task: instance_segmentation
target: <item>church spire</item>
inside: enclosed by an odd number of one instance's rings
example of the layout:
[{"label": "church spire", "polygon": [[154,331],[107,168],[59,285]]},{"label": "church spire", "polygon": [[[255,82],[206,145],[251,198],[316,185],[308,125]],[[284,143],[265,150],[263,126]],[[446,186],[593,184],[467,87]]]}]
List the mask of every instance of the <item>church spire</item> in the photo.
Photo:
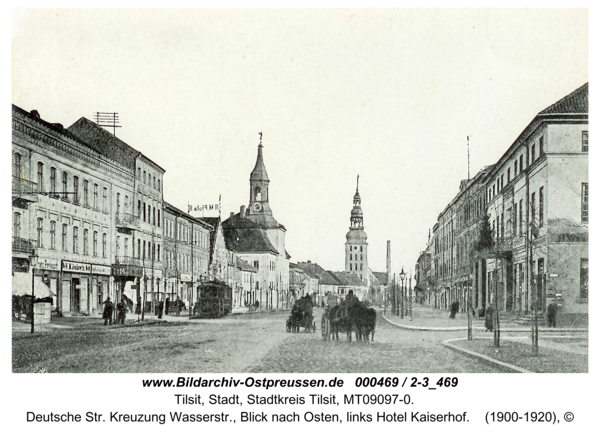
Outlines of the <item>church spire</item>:
[{"label": "church spire", "polygon": [[361,200],[360,195],[358,189],[359,179],[359,175],[357,175],[357,187],[356,192],[353,199],[353,208],[351,212],[351,230],[356,229],[363,229],[363,215],[361,207]]},{"label": "church spire", "polygon": [[269,181],[263,158],[263,154],[262,149],[263,149],[262,140],[262,131],[259,134],[260,139],[258,147],[258,151],[256,163],[250,177],[251,180],[258,180]]}]

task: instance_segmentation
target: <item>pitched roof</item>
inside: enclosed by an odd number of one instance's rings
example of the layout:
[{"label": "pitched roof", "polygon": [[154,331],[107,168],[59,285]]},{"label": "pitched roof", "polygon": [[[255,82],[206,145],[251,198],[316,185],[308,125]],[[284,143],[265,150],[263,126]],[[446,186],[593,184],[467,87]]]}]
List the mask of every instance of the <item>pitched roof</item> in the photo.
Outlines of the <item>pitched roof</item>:
[{"label": "pitched roof", "polygon": [[373,276],[376,278],[379,283],[383,285],[387,285],[388,281],[388,274],[385,272],[372,272]]},{"label": "pitched roof", "polygon": [[318,278],[321,284],[336,285],[340,284],[338,280],[332,275],[327,271],[318,265],[318,264],[310,262],[302,262],[294,264],[294,268],[295,267],[302,270],[306,273],[313,278]]},{"label": "pitched roof", "polygon": [[237,268],[238,268],[243,271],[257,272],[257,269],[246,261],[236,256],[236,262]]},{"label": "pitched roof", "polygon": [[350,272],[335,272],[329,271],[340,283],[340,285],[349,286],[362,287],[366,286],[363,280],[355,274]]},{"label": "pitched roof", "polygon": [[539,113],[540,115],[547,114],[563,114],[588,113],[589,110],[588,105],[588,96],[589,92],[588,87],[588,83],[586,83],[571,93],[545,109]]},{"label": "pitched roof", "polygon": [[228,249],[237,252],[265,252],[278,254],[278,250],[273,246],[264,230],[254,222],[247,218],[240,218],[238,214],[223,221],[223,232],[225,237],[225,241]]},{"label": "pitched roof", "polygon": [[101,154],[113,160],[121,163],[133,170],[135,167],[135,160],[141,153],[136,150],[93,122],[83,117],[66,129],[70,132],[84,142],[90,147],[97,151]]}]

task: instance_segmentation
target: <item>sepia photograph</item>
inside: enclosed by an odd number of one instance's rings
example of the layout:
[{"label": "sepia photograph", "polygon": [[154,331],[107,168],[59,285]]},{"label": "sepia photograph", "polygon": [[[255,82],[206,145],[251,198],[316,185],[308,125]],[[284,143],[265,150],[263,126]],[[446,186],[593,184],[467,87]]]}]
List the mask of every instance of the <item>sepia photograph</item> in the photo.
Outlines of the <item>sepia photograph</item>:
[{"label": "sepia photograph", "polygon": [[94,9],[22,8],[11,10],[11,151],[12,179],[11,376],[34,373],[311,373],[442,373],[588,373],[589,71],[588,8],[466,9],[271,9]]}]

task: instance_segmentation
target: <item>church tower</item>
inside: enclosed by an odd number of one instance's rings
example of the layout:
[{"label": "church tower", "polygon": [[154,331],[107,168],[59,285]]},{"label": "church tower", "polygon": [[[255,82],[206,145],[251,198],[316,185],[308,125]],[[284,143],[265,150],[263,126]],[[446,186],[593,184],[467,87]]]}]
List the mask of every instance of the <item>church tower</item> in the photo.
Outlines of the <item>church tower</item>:
[{"label": "church tower", "polygon": [[272,211],[269,204],[269,180],[263,158],[262,133],[260,133],[260,142],[258,148],[258,153],[255,166],[250,176],[250,194],[249,207],[246,215],[254,222],[265,228],[276,227],[279,225],[273,217]]},{"label": "church tower", "polygon": [[368,247],[367,238],[363,225],[363,215],[361,207],[361,200],[358,188],[358,175],[356,192],[353,199],[353,207],[350,219],[351,225],[346,236],[345,253],[345,270],[359,276],[369,287]]}]

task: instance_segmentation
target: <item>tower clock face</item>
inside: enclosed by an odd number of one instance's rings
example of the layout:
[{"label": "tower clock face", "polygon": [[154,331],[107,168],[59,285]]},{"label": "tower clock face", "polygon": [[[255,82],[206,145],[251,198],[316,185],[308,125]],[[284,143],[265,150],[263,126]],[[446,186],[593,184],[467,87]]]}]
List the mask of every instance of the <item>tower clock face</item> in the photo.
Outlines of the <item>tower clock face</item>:
[{"label": "tower clock face", "polygon": [[262,209],[262,205],[259,203],[254,203],[253,208],[256,212],[260,212]]}]

